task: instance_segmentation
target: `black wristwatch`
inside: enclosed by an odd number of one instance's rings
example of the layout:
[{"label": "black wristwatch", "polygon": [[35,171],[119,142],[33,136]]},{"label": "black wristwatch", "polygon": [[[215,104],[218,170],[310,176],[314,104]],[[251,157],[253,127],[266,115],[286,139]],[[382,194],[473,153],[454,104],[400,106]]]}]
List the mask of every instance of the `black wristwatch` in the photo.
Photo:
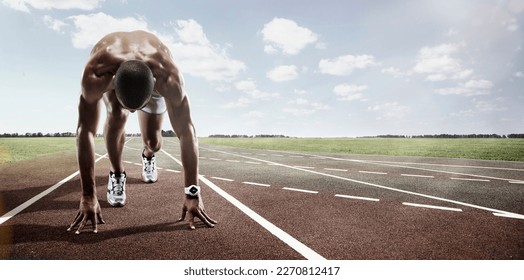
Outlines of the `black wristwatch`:
[{"label": "black wristwatch", "polygon": [[193,197],[198,197],[200,193],[200,187],[196,185],[190,185],[184,189],[186,195]]}]

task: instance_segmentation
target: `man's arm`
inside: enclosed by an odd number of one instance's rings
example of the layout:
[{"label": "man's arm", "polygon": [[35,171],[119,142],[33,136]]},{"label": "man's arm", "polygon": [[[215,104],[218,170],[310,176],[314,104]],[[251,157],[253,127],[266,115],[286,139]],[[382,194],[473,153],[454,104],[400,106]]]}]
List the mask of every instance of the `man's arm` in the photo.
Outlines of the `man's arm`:
[{"label": "man's arm", "polygon": [[184,169],[184,180],[185,186],[196,185],[198,184],[199,162],[198,155],[199,157],[198,142],[195,129],[191,119],[189,102],[186,96],[183,100],[179,106],[175,106],[169,115],[172,126],[180,142],[181,158]]},{"label": "man's arm", "polygon": [[[199,157],[198,146],[198,142],[195,129],[191,119],[190,106],[188,98],[184,93],[180,83],[176,83],[172,93],[174,95],[167,95],[166,102],[167,100],[169,118],[173,128],[180,142],[181,158],[184,171],[184,188],[193,185],[198,185],[198,163]],[[198,217],[202,221],[209,227],[213,227],[217,222],[209,217],[204,207],[201,195],[194,197],[186,196],[182,211],[182,216],[179,221],[184,220],[187,212],[189,216],[189,228],[195,230],[194,221],[194,217]],[[177,101],[177,97],[182,99]]]},{"label": "man's arm", "polygon": [[101,99],[103,92],[111,80],[111,77],[105,76],[98,77],[86,67],[82,81],[82,91],[78,108],[79,112],[77,131],[77,157],[81,180],[81,188],[82,192],[78,214],[68,229],[70,232],[74,227],[79,226],[75,234],[79,234],[88,221],[91,221],[93,228],[93,232],[97,232],[97,218],[100,223],[104,223],[101,213],[101,209],[97,198],[95,184],[95,138],[100,115]]}]

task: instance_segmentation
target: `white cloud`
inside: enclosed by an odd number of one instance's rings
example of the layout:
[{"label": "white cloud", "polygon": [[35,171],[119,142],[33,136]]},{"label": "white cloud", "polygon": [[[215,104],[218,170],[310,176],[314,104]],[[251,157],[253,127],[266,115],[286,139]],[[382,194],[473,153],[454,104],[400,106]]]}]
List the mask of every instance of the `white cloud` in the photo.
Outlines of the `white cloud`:
[{"label": "white cloud", "polygon": [[361,69],[378,64],[374,61],[374,57],[370,55],[360,55],[356,56],[350,55],[346,55],[344,56],[340,56],[336,58],[332,59],[321,59],[319,63],[319,69],[321,73],[334,75],[338,76],[349,75],[353,72],[354,69]]},{"label": "white cloud", "polygon": [[73,21],[76,29],[72,36],[73,46],[77,48],[87,48],[93,45],[104,36],[111,32],[122,31],[144,30],[157,35],[170,50],[176,62],[181,68],[183,73],[203,78],[210,81],[230,81],[236,78],[239,73],[245,70],[246,66],[243,62],[230,58],[225,48],[212,44],[207,38],[201,25],[192,19],[188,20],[179,20],[172,24],[175,30],[175,34],[162,34],[150,29],[146,20],[147,19],[130,17],[122,18],[115,18],[109,15],[102,13],[75,16],[69,17]]},{"label": "white cloud", "polygon": [[267,100],[273,97],[277,97],[280,95],[277,93],[270,93],[259,90],[254,80],[250,79],[236,82],[233,86],[238,90],[247,94],[251,97],[255,99],[263,100]]},{"label": "white cloud", "polygon": [[337,100],[354,101],[354,100],[367,101],[364,97],[364,92],[368,87],[365,85],[355,85],[347,84],[343,83],[345,84],[340,84],[335,86],[333,90],[335,94],[341,97]]},{"label": "white cloud", "polygon": [[68,25],[68,24],[60,20],[55,19],[48,15],[45,15],[43,19],[45,25],[51,29],[59,33],[63,33],[62,28],[63,27]]},{"label": "white cloud", "polygon": [[287,108],[283,109],[283,112],[296,116],[304,116],[313,114],[317,112],[318,111],[331,109],[328,105],[318,102],[312,102],[306,99],[302,98],[297,98],[292,100],[288,102],[289,104],[298,105],[298,108]]},{"label": "white cloud", "polygon": [[449,115],[456,117],[471,117],[475,116],[475,112],[474,114],[473,110],[469,109],[470,110],[462,110],[458,112],[454,113],[452,113]]},{"label": "white cloud", "polygon": [[368,107],[368,111],[377,112],[378,112],[380,116],[376,119],[381,120],[387,120],[402,119],[406,116],[411,112],[411,108],[408,106],[399,104],[398,102],[392,102],[390,103],[386,103],[380,104],[373,106]]},{"label": "white cloud", "polygon": [[310,30],[304,27],[299,26],[296,22],[288,19],[278,18],[274,18],[273,20],[265,24],[262,31],[263,39],[266,44],[264,50],[267,54],[273,54],[280,50],[285,54],[294,55],[298,53],[309,44],[315,43],[318,39],[318,36]]},{"label": "white cloud", "polygon": [[390,67],[388,68],[383,68],[381,71],[381,73],[391,75],[395,78],[400,78],[408,76],[410,76],[412,73],[408,71],[409,72],[403,72],[399,69],[394,67]]},{"label": "white cloud", "polygon": [[230,109],[246,107],[251,103],[251,100],[247,98],[243,97],[242,97],[237,100],[238,101],[228,103],[220,107],[227,109]]},{"label": "white cloud", "polygon": [[508,31],[513,32],[517,30],[518,30],[518,23],[516,19],[517,18],[511,18],[507,20],[504,20],[502,23],[502,24]]},{"label": "white cloud", "polygon": [[251,111],[247,113],[242,115],[242,117],[247,118],[255,119],[259,118],[263,118],[265,115],[265,113],[258,111]]},{"label": "white cloud", "polygon": [[101,12],[94,14],[71,16],[69,19],[73,20],[76,29],[73,33],[72,38],[73,46],[76,48],[87,48],[93,46],[96,42],[109,33],[119,31],[148,30],[148,25],[145,19],[141,18],[125,17],[127,18],[116,18]]},{"label": "white cloud", "polygon": [[501,111],[505,111],[509,108],[505,107],[501,107],[500,105],[496,104],[497,102],[495,101],[491,102],[480,100],[476,100],[475,103],[475,108],[482,112],[488,112]]},{"label": "white cloud", "polygon": [[524,77],[524,74],[523,73],[519,71],[520,72],[517,72],[513,75],[516,77],[520,78]]},{"label": "white cloud", "polygon": [[433,81],[442,81],[450,79],[467,79],[474,71],[470,69],[463,69],[460,60],[453,56],[466,46],[462,43],[456,44],[443,44],[433,47],[425,47],[420,50],[417,56],[417,62],[413,69],[413,71],[417,73],[426,74],[426,80]]},{"label": "white cloud", "polygon": [[266,76],[273,81],[278,82],[288,81],[293,80],[298,76],[297,67],[294,65],[283,65],[275,68],[267,72]]},{"label": "white cloud", "polygon": [[30,6],[35,9],[42,10],[57,9],[64,10],[75,9],[88,10],[92,10],[99,7],[99,3],[103,1],[97,0],[3,0],[2,3],[7,6],[13,9],[24,12],[30,13],[29,5]]},{"label": "white cloud", "polygon": [[177,24],[176,31],[178,37],[182,42],[190,44],[205,45],[209,45],[210,43],[205,34],[201,25],[194,20],[190,19],[191,20],[179,20],[175,23]]},{"label": "white cloud", "polygon": [[490,91],[493,86],[493,82],[486,80],[470,80],[465,83],[460,83],[458,87],[445,88],[441,89],[437,89],[435,92],[442,95],[462,95],[467,96],[486,95],[490,94]]},{"label": "white cloud", "polygon": [[229,56],[226,48],[210,42],[204,32],[202,26],[192,19],[187,20],[179,20],[172,24],[175,29],[176,37],[171,35],[159,34],[159,36],[171,50],[177,64],[181,66],[183,72],[212,81],[233,81],[238,75],[238,74],[246,69],[245,64],[241,61],[233,59]]}]

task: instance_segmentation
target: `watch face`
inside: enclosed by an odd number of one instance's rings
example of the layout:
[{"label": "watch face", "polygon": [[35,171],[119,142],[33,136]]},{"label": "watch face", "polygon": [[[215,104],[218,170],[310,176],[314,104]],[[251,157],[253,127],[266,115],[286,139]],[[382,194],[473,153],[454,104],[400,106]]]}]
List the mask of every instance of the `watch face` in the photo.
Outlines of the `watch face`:
[{"label": "watch face", "polygon": [[198,189],[194,186],[193,186],[189,189],[189,193],[192,193],[190,194],[195,195],[198,191]]}]

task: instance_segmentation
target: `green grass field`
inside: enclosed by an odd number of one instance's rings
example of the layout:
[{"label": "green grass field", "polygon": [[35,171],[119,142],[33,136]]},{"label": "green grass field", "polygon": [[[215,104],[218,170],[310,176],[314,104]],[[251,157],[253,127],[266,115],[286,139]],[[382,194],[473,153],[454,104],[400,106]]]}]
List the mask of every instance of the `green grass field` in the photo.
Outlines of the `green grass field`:
[{"label": "green grass field", "polygon": [[[200,143],[244,148],[310,152],[319,152],[353,154],[374,155],[407,156],[458,158],[493,160],[524,161],[524,139],[395,139],[373,138],[235,138],[199,138]],[[0,138],[0,164],[32,159],[39,156],[76,151],[76,141],[75,137],[49,138]],[[96,138],[97,145],[103,145],[103,138]]]},{"label": "green grass field", "polygon": [[406,156],[461,158],[491,160],[524,161],[524,139],[450,139],[414,138],[410,139],[382,138],[201,138],[200,143],[246,148],[311,152],[320,152],[354,154],[375,155]]},{"label": "green grass field", "polygon": [[[76,137],[40,137],[38,138],[0,138],[0,164],[5,163],[27,160],[40,156],[58,153],[69,152],[76,152]],[[97,138],[96,142],[101,143],[103,139],[101,138]]]}]

